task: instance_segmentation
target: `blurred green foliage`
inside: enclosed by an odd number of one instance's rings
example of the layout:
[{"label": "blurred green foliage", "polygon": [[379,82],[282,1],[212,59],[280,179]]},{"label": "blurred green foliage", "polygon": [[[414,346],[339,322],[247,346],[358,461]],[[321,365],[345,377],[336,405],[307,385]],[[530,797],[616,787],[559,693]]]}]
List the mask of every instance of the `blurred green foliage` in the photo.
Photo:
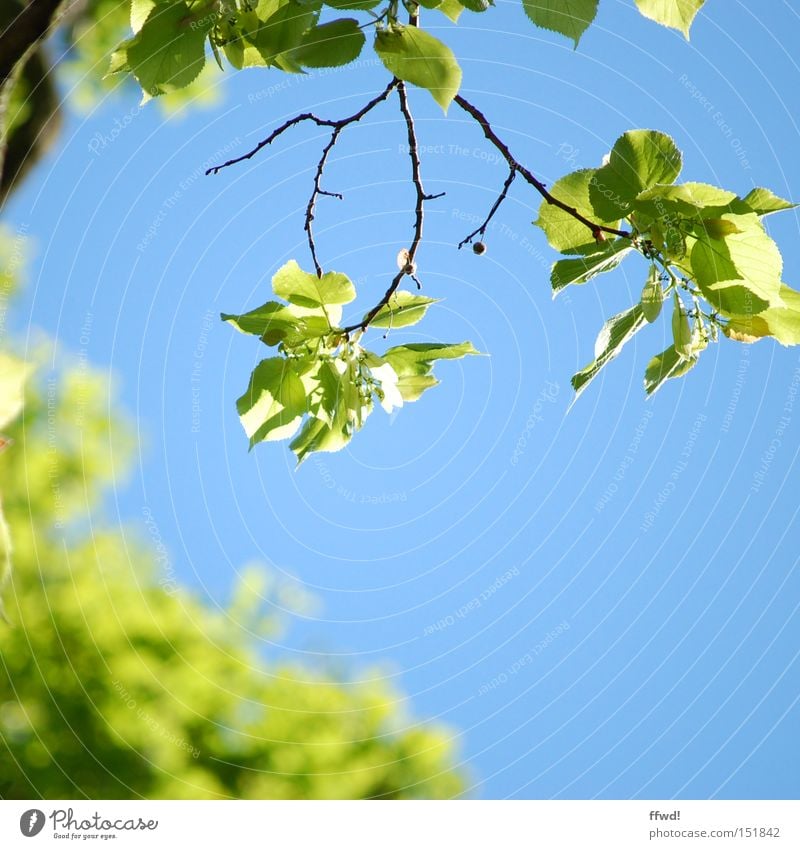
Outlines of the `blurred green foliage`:
[{"label": "blurred green foliage", "polygon": [[[258,639],[275,626],[274,617],[262,615],[271,595],[262,572],[245,571],[227,608],[213,607],[176,582],[157,532],[156,518],[146,510],[139,527],[113,527],[103,520],[104,490],[120,484],[132,440],[118,413],[106,380],[80,359],[52,379],[43,374],[30,378],[23,413],[4,430],[13,441],[0,454],[0,492],[14,547],[12,572],[3,592],[7,622],[0,622],[0,798],[259,798],[282,799],[357,798],[450,798],[464,790],[463,776],[454,768],[452,740],[447,732],[410,721],[401,710],[403,699],[378,680],[345,684],[318,670],[265,661]],[[0,281],[12,280],[7,268],[0,270]]]}]

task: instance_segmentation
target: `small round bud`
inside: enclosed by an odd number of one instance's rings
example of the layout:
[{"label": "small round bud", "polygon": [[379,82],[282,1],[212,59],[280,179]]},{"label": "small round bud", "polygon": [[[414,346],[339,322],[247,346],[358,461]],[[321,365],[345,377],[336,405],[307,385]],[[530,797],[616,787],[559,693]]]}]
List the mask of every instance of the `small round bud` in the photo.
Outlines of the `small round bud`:
[{"label": "small round bud", "polygon": [[480,256],[486,253],[487,247],[485,243],[481,241],[473,243],[472,247],[473,253]]}]

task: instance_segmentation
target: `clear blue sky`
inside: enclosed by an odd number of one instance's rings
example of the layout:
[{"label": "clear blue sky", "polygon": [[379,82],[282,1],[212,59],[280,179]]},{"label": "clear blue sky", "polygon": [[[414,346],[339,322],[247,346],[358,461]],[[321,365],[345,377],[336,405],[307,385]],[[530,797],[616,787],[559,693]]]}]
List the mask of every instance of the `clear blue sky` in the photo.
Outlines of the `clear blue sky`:
[{"label": "clear blue sky", "polygon": [[[233,406],[263,348],[207,315],[250,309],[268,298],[271,273],[292,256],[309,266],[301,220],[324,133],[300,128],[250,163],[206,179],[199,169],[252,144],[289,115],[308,109],[336,117],[352,110],[386,83],[385,71],[370,63],[301,80],[262,70],[228,74],[219,106],[169,121],[153,106],[138,111],[135,96],[111,98],[88,116],[70,114],[59,146],[11,204],[6,220],[27,228],[38,244],[29,287],[16,312],[17,330],[39,325],[117,376],[122,405],[138,419],[142,448],[135,475],[113,492],[110,520],[134,522],[146,537],[143,512],[148,507],[179,577],[216,603],[224,603],[240,567],[257,560],[299,580],[319,598],[319,608],[264,651],[359,678],[374,667],[409,695],[409,710],[457,728],[461,755],[482,798],[797,797],[800,792],[798,492],[800,405],[796,403],[800,352],[765,342],[748,349],[727,341],[709,350],[693,373],[646,403],[641,386],[644,365],[667,344],[662,323],[641,334],[570,412],[569,376],[589,360],[601,321],[638,298],[645,270],[641,261],[553,302],[547,277],[553,254],[531,222],[539,201],[521,182],[498,215],[482,259],[454,247],[489,208],[506,174],[478,130],[455,106],[445,119],[426,92],[413,90],[427,190],[448,195],[430,204],[419,272],[427,294],[445,299],[429,319],[390,341],[471,339],[491,357],[439,365],[441,386],[391,419],[378,410],[347,451],[310,460],[298,472],[285,446],[261,446],[250,455]],[[639,17],[631,0],[607,0],[576,53],[562,39],[529,26],[517,2],[436,30],[463,60],[465,93],[486,112],[519,158],[550,182],[573,167],[595,165],[622,131],[647,126],[671,133],[685,152],[684,178],[713,182],[744,193],[757,184],[800,200],[798,9],[790,0],[708,0],[690,42]],[[348,273],[359,284],[359,312],[382,293],[412,222],[403,125],[393,102],[345,134],[330,163],[325,184],[346,200],[321,199],[316,221],[323,265]],[[786,281],[800,287],[798,216],[789,212],[768,222],[784,251]],[[100,150],[91,140],[111,133],[118,120],[126,129]]]}]

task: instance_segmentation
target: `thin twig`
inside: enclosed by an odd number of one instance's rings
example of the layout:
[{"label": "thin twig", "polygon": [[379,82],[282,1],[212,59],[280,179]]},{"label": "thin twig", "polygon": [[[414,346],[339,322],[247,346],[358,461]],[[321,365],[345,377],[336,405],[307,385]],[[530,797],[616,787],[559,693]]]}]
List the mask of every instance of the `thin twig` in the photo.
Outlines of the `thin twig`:
[{"label": "thin twig", "polygon": [[483,237],[490,222],[497,211],[507,196],[509,189],[515,178],[517,171],[515,168],[510,168],[508,176],[505,181],[501,192],[491,208],[487,216],[482,225],[471,233],[458,244],[459,251],[465,245],[471,243],[476,236]]},{"label": "thin twig", "polygon": [[622,238],[630,239],[634,236],[631,232],[610,227],[593,221],[584,216],[577,210],[550,194],[543,183],[536,178],[531,171],[517,161],[511,153],[507,145],[499,138],[482,112],[468,101],[462,95],[456,95],[455,102],[477,122],[481,127],[485,136],[504,157],[511,171],[519,173],[548,203],[562,210],[583,224],[589,229],[596,240],[602,241],[604,232]]},{"label": "thin twig", "polygon": [[323,150],[317,166],[314,181],[314,188],[306,209],[304,228],[306,233],[310,251],[315,268],[318,277],[322,277],[322,269],[318,260],[312,226],[317,198],[322,195],[340,199],[344,199],[341,193],[327,191],[321,188],[321,182],[328,155],[335,145],[343,128],[337,126],[333,131],[329,140]]},{"label": "thin twig", "polygon": [[398,80],[393,78],[383,91],[350,116],[342,119],[323,119],[310,112],[302,113],[290,119],[280,126],[248,152],[240,156],[208,169],[206,175],[218,173],[223,169],[243,161],[251,159],[258,152],[271,143],[290,128],[308,120],[321,127],[328,127],[340,131],[349,125],[359,121],[376,106],[387,98],[391,92],[398,84]]},{"label": "thin twig", "polygon": [[416,267],[415,258],[423,236],[424,214],[424,202],[440,197],[445,193],[431,195],[426,193],[423,186],[421,174],[421,165],[414,121],[409,105],[404,81],[397,81],[397,88],[401,111],[406,122],[408,141],[408,150],[411,163],[411,175],[416,194],[415,215],[412,241],[407,253],[405,266],[393,277],[390,285],[381,299],[359,322],[343,329],[347,334],[356,330],[365,330],[381,309],[386,306],[405,276],[411,276],[420,287],[415,274]]}]

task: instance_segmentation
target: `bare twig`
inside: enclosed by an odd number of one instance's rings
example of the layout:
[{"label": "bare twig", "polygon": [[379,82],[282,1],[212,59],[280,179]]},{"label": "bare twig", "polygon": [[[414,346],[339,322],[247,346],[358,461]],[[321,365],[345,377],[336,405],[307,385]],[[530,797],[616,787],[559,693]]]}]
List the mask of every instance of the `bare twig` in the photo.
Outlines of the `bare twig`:
[{"label": "bare twig", "polygon": [[317,198],[322,195],[339,199],[344,199],[341,193],[327,191],[321,188],[321,182],[328,155],[335,145],[343,127],[337,126],[333,131],[329,140],[322,152],[315,174],[313,191],[306,209],[304,229],[306,233],[310,251],[318,278],[322,276],[322,269],[317,256],[312,226]]},{"label": "bare twig", "polygon": [[490,222],[497,211],[507,196],[509,189],[515,178],[517,171],[515,168],[510,168],[508,176],[505,181],[500,194],[494,203],[482,225],[471,233],[458,244],[459,251],[465,245],[471,243],[476,236],[483,237]]},{"label": "bare twig", "polygon": [[340,132],[347,126],[359,121],[376,106],[387,98],[391,92],[398,84],[398,80],[393,78],[383,91],[368,102],[360,109],[350,116],[342,119],[323,119],[310,112],[302,113],[290,119],[275,130],[247,153],[210,168],[206,171],[206,175],[218,173],[223,169],[243,161],[251,159],[258,152],[270,144],[287,130],[303,122],[309,121],[321,127],[329,127]]},{"label": "bare twig", "polygon": [[381,309],[387,304],[405,276],[412,276],[419,289],[420,285],[415,275],[416,266],[415,258],[423,236],[424,214],[424,202],[440,197],[445,193],[432,195],[425,192],[422,181],[420,160],[414,120],[409,107],[405,84],[398,79],[397,88],[401,111],[406,123],[412,180],[416,194],[415,215],[412,241],[408,251],[405,265],[393,278],[390,285],[381,299],[359,322],[343,329],[347,334],[356,330],[365,330]]},{"label": "bare twig", "polygon": [[[505,143],[499,138],[482,112],[468,101],[462,95],[456,95],[455,102],[477,122],[481,127],[485,136],[503,156],[512,172],[518,173],[550,204],[562,210],[583,224],[589,229],[596,240],[602,241],[604,232],[622,238],[630,239],[634,236],[631,232],[610,227],[593,221],[584,216],[577,210],[550,194],[545,185],[534,176],[532,172],[516,160]],[[497,210],[493,208],[489,218]],[[499,200],[501,203],[504,198],[504,193]]]}]

